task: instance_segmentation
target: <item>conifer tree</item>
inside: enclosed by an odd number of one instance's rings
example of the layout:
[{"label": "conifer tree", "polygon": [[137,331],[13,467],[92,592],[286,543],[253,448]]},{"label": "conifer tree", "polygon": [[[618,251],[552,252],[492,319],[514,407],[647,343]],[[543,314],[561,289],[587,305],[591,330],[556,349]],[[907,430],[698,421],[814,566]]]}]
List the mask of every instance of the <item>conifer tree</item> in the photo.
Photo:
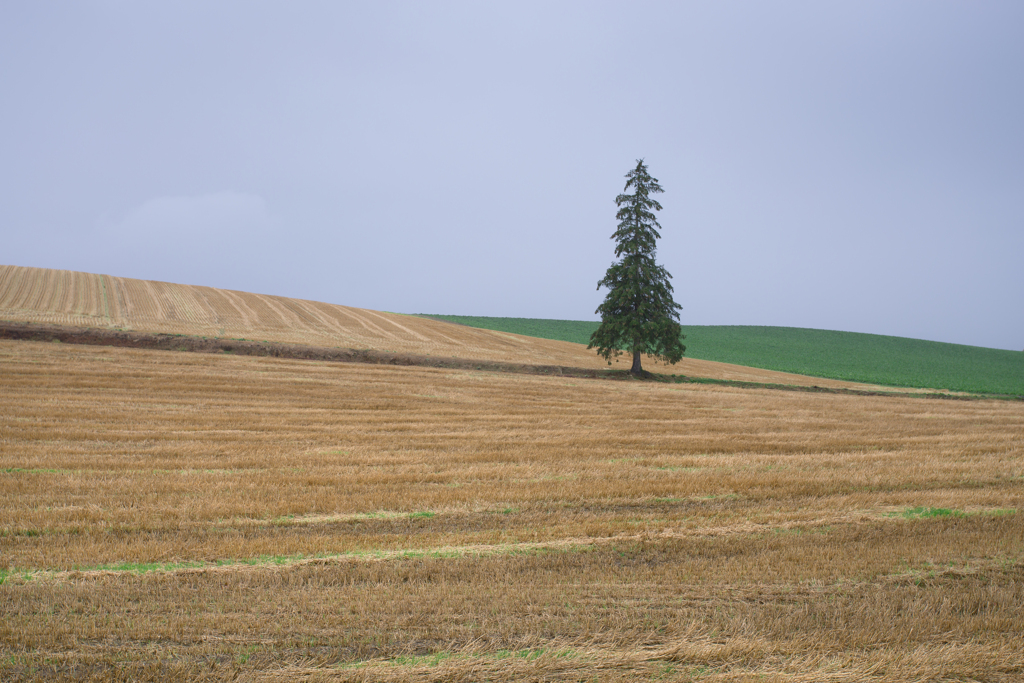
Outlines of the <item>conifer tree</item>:
[{"label": "conifer tree", "polygon": [[645,353],[673,364],[679,361],[685,353],[678,312],[682,308],[672,298],[671,275],[654,261],[660,225],[654,213],[663,208],[651,195],[664,192],[656,178],[651,177],[642,158],[628,174],[624,192],[634,189],[632,194],[620,194],[616,197],[618,228],[611,238],[617,241],[615,255],[618,260],[611,265],[598,285],[609,289],[604,301],[596,310],[602,321],[598,329],[592,334],[588,348],[593,348],[611,364],[611,357],[621,355],[624,350],[633,354],[631,372],[635,375],[643,374],[640,354]]}]

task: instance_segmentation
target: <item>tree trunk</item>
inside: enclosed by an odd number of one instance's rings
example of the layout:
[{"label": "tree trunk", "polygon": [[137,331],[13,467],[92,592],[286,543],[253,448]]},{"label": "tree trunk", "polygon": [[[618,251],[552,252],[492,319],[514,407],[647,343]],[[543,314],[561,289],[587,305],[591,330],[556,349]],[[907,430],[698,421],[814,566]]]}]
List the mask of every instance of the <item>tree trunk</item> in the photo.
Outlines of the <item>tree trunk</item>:
[{"label": "tree trunk", "polygon": [[630,373],[634,375],[639,375],[643,373],[641,366],[641,352],[638,350],[633,350],[633,360],[631,369]]}]

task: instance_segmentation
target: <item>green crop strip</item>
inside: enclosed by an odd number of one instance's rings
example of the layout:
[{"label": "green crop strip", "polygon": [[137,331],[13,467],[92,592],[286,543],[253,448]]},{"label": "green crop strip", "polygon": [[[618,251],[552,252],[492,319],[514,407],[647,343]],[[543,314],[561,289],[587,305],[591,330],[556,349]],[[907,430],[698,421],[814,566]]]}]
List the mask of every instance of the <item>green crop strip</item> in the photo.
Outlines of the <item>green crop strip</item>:
[{"label": "green crop strip", "polygon": [[[1024,396],[1024,353],[1013,351],[860,333],[781,327],[747,326],[684,326],[686,357],[819,377],[889,386],[930,388],[957,391]],[[484,329],[576,343],[586,345],[599,324],[595,321],[580,321],[440,315],[423,316]]]}]

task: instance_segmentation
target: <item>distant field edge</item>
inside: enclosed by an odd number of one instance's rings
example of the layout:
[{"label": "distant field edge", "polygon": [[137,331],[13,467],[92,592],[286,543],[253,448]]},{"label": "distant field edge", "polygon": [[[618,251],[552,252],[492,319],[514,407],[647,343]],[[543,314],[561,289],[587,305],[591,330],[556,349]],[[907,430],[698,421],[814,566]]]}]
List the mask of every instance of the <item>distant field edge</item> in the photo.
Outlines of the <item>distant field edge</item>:
[{"label": "distant field edge", "polygon": [[[373,350],[313,346],[291,343],[258,341],[245,339],[194,336],[20,322],[0,320],[0,339],[169,351],[268,357],[335,362],[424,367],[627,381],[641,381],[622,370],[601,370],[563,366],[520,364],[493,361],[393,353]],[[952,400],[998,399],[1024,401],[1024,395],[1013,395],[974,393],[963,395],[953,395],[935,392],[910,393],[778,384],[679,376],[648,373],[647,380],[670,383],[711,384],[744,388],[907,398],[930,398]]]},{"label": "distant field edge", "polygon": [[[816,377],[886,386],[936,389],[974,393],[1019,396],[1024,394],[1024,352],[862,333],[785,327],[757,326],[684,326],[686,357]],[[600,322],[427,314],[418,314],[422,317],[492,330],[586,345]]]}]

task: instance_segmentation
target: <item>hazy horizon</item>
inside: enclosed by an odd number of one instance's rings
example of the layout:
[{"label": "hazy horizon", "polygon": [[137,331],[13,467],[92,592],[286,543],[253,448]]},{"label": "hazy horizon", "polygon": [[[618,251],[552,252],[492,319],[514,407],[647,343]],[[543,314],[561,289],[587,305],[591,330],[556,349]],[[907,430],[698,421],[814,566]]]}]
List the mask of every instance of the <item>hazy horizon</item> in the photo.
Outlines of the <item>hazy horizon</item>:
[{"label": "hazy horizon", "polygon": [[1012,2],[690,3],[415,3],[241,2],[150,4],[97,0],[63,4],[9,3],[0,6],[0,236],[0,262],[248,291],[396,312],[593,321],[604,292],[595,287],[614,257],[615,197],[639,157],[664,188],[658,261],[672,274],[683,325],[757,325],[862,332],[1020,351],[1024,342],[1024,108],[1024,5]]}]

